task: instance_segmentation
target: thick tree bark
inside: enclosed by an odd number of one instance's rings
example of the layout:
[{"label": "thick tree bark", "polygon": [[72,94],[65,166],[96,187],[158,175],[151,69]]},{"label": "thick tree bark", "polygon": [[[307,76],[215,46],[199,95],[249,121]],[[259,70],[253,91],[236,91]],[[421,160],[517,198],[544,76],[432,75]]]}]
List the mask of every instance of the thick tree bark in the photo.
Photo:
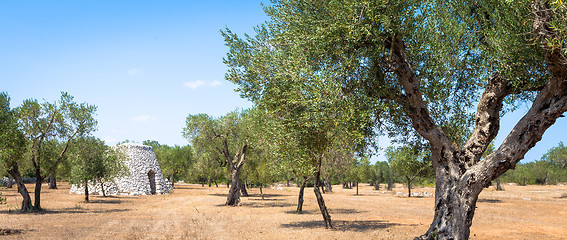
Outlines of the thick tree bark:
[{"label": "thick tree bark", "polygon": [[542,185],[548,185],[549,176],[549,172],[546,172],[545,181],[544,179],[544,184]]},{"label": "thick tree bark", "polygon": [[359,193],[359,189],[358,182],[354,183],[356,184],[356,194],[358,197]]},{"label": "thick tree bark", "polygon": [[21,211],[28,212],[34,210],[29,193],[22,179],[18,169],[17,165],[9,168],[8,172],[14,179],[18,187],[18,191],[21,195],[23,199],[22,202],[21,207]]},{"label": "thick tree bark", "polygon": [[300,187],[300,189],[298,199],[298,203],[296,211],[296,213],[301,214],[302,212],[302,208],[304,200],[304,191],[307,181],[307,177],[304,177],[304,178]]},{"label": "thick tree bark", "polygon": [[328,228],[333,228],[331,220],[331,217],[326,206],[322,195],[319,188],[321,187],[321,182],[320,178],[321,168],[322,157],[320,156],[317,161],[317,169],[315,175],[315,180],[314,191],[319,207],[325,223],[325,227]]},{"label": "thick tree bark", "polygon": [[53,172],[51,172],[49,176],[49,185],[48,189],[57,189],[57,187],[56,174]]},{"label": "thick tree bark", "polygon": [[228,193],[227,198],[225,205],[233,206],[237,206],[240,202],[241,186],[241,182],[239,178],[241,168],[245,161],[246,152],[248,144],[244,143],[239,153],[235,154],[232,160],[228,148],[226,137],[223,141],[224,148],[222,152],[223,153],[228,164],[231,170],[232,178],[231,186]]},{"label": "thick tree bark", "polygon": [[393,189],[394,185],[393,179],[389,178],[391,179],[388,179],[387,188],[388,191],[391,191]]},{"label": "thick tree bark", "polygon": [[208,187],[210,188],[212,185],[211,179],[210,175],[207,179]]},{"label": "thick tree bark", "polygon": [[241,195],[240,186],[241,186],[239,178],[239,171],[233,171],[232,174],[232,180],[227,198],[225,205],[233,206],[237,206],[239,204],[240,200],[240,193]]},{"label": "thick tree bark", "polygon": [[285,179],[287,180],[286,187],[290,187],[290,179],[289,178]]},{"label": "thick tree bark", "polygon": [[374,184],[374,190],[380,190],[380,182],[376,181]]}]

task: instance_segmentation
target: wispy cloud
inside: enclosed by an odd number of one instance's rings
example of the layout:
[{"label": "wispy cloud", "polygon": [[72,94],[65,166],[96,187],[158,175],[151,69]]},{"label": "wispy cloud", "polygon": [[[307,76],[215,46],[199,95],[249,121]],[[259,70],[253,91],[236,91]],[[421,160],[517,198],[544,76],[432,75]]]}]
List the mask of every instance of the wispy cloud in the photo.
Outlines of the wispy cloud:
[{"label": "wispy cloud", "polygon": [[195,89],[204,85],[205,85],[205,82],[200,80],[198,80],[196,81],[184,82],[183,84],[184,86],[189,88],[191,89]]},{"label": "wispy cloud", "polygon": [[183,85],[191,89],[195,89],[203,86],[214,87],[222,85],[222,82],[217,80],[209,81],[198,80],[194,81],[184,82]]},{"label": "wispy cloud", "polygon": [[143,115],[139,115],[141,116],[138,116],[130,118],[131,121],[138,122],[147,122],[152,120],[156,120],[158,118],[155,116]]},{"label": "wispy cloud", "polygon": [[212,81],[210,84],[209,82],[209,86],[213,87],[222,85],[222,83],[220,81],[216,80]]},{"label": "wispy cloud", "polygon": [[133,68],[135,69],[131,69],[126,72],[130,75],[135,75],[139,74],[144,70],[141,68]]}]

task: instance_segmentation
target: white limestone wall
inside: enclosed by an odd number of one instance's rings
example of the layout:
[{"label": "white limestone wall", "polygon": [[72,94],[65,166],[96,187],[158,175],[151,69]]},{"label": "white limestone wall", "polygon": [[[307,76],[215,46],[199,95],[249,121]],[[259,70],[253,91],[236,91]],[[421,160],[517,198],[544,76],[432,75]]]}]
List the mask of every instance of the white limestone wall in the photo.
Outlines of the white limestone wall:
[{"label": "white limestone wall", "polygon": [[[125,143],[114,147],[119,151],[125,154],[127,158],[124,163],[128,167],[129,171],[127,175],[108,182],[105,186],[105,193],[110,195],[117,194],[136,195],[167,194],[172,189],[171,185],[163,175],[160,167],[153,151],[152,147],[135,143]],[[94,194],[101,194],[100,184],[89,184],[89,193]],[[150,179],[148,175],[150,171],[154,173],[155,193],[153,193],[150,184]],[[80,194],[84,193],[84,189],[79,186],[72,186],[71,192]]]}]

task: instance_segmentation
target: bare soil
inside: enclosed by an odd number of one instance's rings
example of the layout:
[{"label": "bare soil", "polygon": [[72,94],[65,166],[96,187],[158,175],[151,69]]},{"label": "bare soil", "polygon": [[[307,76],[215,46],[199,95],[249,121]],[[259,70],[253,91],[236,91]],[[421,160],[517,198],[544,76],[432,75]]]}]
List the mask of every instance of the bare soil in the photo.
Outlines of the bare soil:
[{"label": "bare soil", "polygon": [[[19,213],[21,198],[15,189],[2,189],[2,195],[7,198],[7,204],[0,206],[0,228],[11,233],[1,237],[7,239],[279,239],[410,239],[426,232],[433,217],[434,197],[407,197],[407,190],[400,184],[393,191],[375,190],[366,184],[361,184],[360,195],[355,196],[356,189],[343,189],[339,186],[333,186],[334,193],[323,194],[330,211],[335,229],[325,229],[312,188],[305,189],[304,214],[295,214],[298,188],[280,186],[264,189],[265,199],[261,199],[258,189],[249,189],[250,197],[243,197],[240,207],[223,206],[228,190],[225,186],[208,188],[193,184],[176,184],[175,192],[167,195],[102,197],[91,195],[91,203],[84,203],[82,195],[69,194],[69,184],[59,183],[59,190],[49,190],[46,185],[42,194],[42,204],[46,211],[39,213]],[[567,239],[567,198],[560,198],[567,193],[567,186],[516,186],[504,185],[505,191],[495,191],[493,187],[484,190],[479,199],[471,231],[471,239]],[[412,192],[434,192],[433,188],[412,188]]]}]

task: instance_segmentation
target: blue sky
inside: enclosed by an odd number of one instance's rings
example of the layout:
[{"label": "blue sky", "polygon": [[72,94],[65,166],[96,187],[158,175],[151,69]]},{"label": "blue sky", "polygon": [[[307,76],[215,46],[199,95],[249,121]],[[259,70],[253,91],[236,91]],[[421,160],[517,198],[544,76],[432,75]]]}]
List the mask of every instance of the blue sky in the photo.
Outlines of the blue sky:
[{"label": "blue sky", "polygon": [[[188,114],[206,113],[217,117],[238,108],[248,108],[252,104],[233,91],[236,86],[224,80],[225,67],[222,60],[228,50],[218,30],[228,27],[237,34],[253,33],[253,27],[267,20],[259,1],[1,1],[0,6],[0,91],[7,91],[12,99],[12,107],[19,106],[24,99],[32,98],[54,102],[63,90],[75,96],[77,102],[86,102],[98,106],[97,117],[99,124],[95,135],[110,144],[128,139],[139,142],[150,139],[169,145],[184,145],[188,142],[180,135]],[[526,156],[526,160],[539,159],[545,151],[559,142],[567,140],[567,120],[560,118],[556,124],[550,128],[541,141]],[[503,119],[501,132],[497,139],[497,144],[501,142],[527,108],[522,108]],[[381,140],[382,147],[387,146],[387,140]],[[383,155],[373,159],[385,160]]]}]

